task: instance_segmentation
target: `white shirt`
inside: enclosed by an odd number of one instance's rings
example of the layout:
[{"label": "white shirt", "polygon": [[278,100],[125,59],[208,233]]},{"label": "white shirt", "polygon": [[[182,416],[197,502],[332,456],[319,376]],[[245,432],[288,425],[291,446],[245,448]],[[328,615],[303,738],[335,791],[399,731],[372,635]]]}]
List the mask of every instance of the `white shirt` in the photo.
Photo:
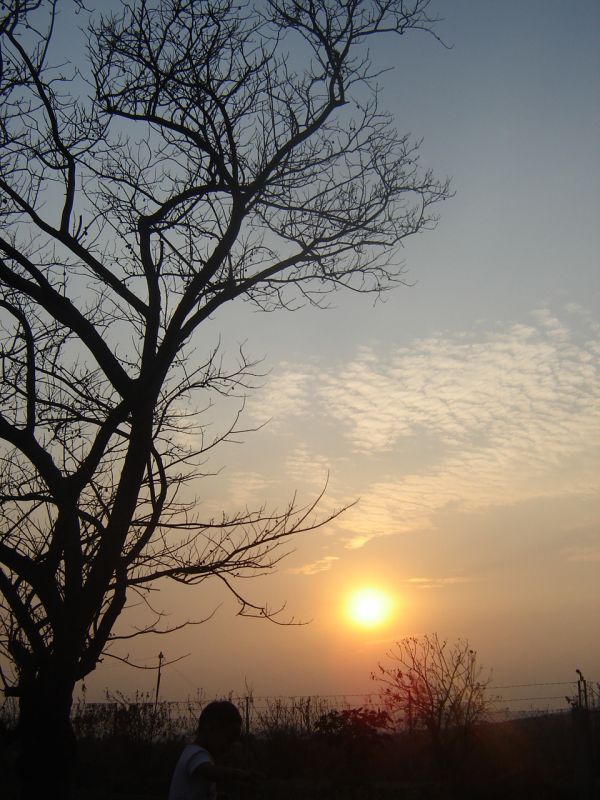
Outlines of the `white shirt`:
[{"label": "white shirt", "polygon": [[185,747],[176,766],[172,777],[169,794],[169,800],[216,800],[217,796],[215,783],[201,778],[197,771],[198,766],[205,763],[214,764],[213,759],[209,752],[198,745],[192,744]]}]

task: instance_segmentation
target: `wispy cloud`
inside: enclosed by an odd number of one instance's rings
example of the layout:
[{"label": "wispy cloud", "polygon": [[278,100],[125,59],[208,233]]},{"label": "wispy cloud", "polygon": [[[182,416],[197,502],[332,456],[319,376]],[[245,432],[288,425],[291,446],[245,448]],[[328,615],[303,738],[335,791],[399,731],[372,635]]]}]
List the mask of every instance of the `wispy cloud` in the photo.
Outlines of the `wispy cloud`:
[{"label": "wispy cloud", "polygon": [[[320,370],[315,367],[283,368],[276,407],[291,431],[301,425],[302,439],[290,453],[286,467],[289,475],[307,483],[329,469],[345,496],[361,496],[360,503],[345,514],[337,525],[348,546],[359,547],[375,536],[432,527],[437,513],[452,505],[466,512],[548,496],[590,496],[598,494],[598,464],[600,457],[600,340],[590,317],[577,308],[575,326],[546,309],[536,309],[528,321],[470,332],[451,332],[417,340],[405,347],[376,346],[362,347],[350,361]],[[327,427],[331,441],[325,444],[315,431]]]},{"label": "wispy cloud", "polygon": [[[372,480],[364,492],[361,504],[347,515],[343,524],[352,533],[348,544],[359,547],[372,536],[430,526],[434,514],[452,502],[470,510],[543,496],[598,493],[597,473],[600,444],[600,344],[595,338],[576,339],[565,325],[543,309],[533,314],[538,326],[520,324],[483,336],[459,334],[422,340],[409,347],[384,353],[364,349],[344,371],[327,377],[322,390],[325,408],[334,405],[346,438],[358,457],[374,459],[379,453],[395,453],[399,476],[388,469],[385,479]],[[414,461],[423,462],[415,470]]]},{"label": "wispy cloud", "polygon": [[317,488],[323,488],[331,470],[331,462],[327,457],[317,452],[305,443],[300,443],[297,447],[293,448],[288,455],[285,462],[285,474],[295,482],[299,481],[309,486],[314,486]]},{"label": "wispy cloud", "polygon": [[517,324],[504,331],[480,335],[456,333],[418,341],[409,347],[383,352],[363,348],[352,362],[336,373],[324,377],[320,392],[324,409],[333,408],[355,450],[365,454],[392,448],[405,438],[424,435],[449,448],[466,446],[483,454],[502,446],[497,458],[505,453],[507,444],[529,454],[540,452],[546,457],[549,446],[554,455],[578,449],[592,431],[596,441],[600,440],[598,391],[600,387],[598,364],[599,341],[572,342],[568,337],[568,329],[549,314],[538,312],[539,326]]},{"label": "wispy cloud", "polygon": [[462,576],[453,576],[449,577],[412,577],[406,580],[410,584],[416,585],[418,588],[427,590],[438,589],[461,584],[471,583],[476,579]]},{"label": "wispy cloud", "polygon": [[250,417],[259,424],[268,422],[270,431],[280,431],[283,423],[288,424],[292,418],[300,416],[308,411],[317,375],[316,369],[310,365],[292,365],[282,361],[274,370],[269,379],[265,388],[261,391],[253,394],[247,404],[247,411]]},{"label": "wispy cloud", "polygon": [[569,549],[566,553],[566,560],[570,562],[597,563],[600,562],[600,545]]},{"label": "wispy cloud", "polygon": [[259,507],[266,501],[272,482],[263,473],[256,471],[237,471],[228,475],[228,487],[229,497],[233,508],[240,509],[246,508],[255,509]]},{"label": "wispy cloud", "polygon": [[299,567],[287,569],[289,573],[294,574],[312,575],[330,570],[335,562],[339,560],[339,556],[325,556],[325,557]]},{"label": "wispy cloud", "polygon": [[578,536],[575,541],[571,543],[563,549],[562,554],[563,558],[568,562],[575,563],[591,563],[595,564],[600,562],[600,532],[596,524],[593,521],[589,527],[585,527],[580,531]]}]

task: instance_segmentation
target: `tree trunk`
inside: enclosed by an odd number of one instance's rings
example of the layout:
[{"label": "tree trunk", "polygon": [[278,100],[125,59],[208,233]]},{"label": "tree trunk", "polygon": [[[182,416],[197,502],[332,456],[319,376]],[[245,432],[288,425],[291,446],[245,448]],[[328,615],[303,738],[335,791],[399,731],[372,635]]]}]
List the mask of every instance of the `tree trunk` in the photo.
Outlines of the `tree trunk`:
[{"label": "tree trunk", "polygon": [[18,732],[19,754],[16,763],[17,776],[19,781],[21,800],[66,800],[70,795],[72,776],[76,751],[76,744],[70,718],[74,681],[61,674],[59,670],[51,668],[37,674],[34,679],[22,682],[20,687]]}]

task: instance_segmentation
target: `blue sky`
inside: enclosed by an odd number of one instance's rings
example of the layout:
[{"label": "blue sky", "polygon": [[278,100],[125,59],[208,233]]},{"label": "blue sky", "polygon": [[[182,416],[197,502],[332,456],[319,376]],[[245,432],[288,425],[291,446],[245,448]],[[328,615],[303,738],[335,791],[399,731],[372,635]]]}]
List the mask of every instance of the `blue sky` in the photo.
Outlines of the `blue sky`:
[{"label": "blue sky", "polygon": [[[287,603],[290,614],[314,622],[301,628],[281,628],[231,617],[236,608],[210,584],[193,591],[162,589],[161,603],[174,614],[190,616],[225,600],[213,620],[167,641],[138,644],[136,658],[150,662],[161,647],[170,656],[192,654],[164,674],[164,693],[184,697],[195,684],[216,692],[242,688],[245,679],[260,693],[360,692],[370,689],[369,673],[397,637],[428,632],[468,638],[499,681],[571,679],[577,666],[598,679],[600,655],[594,638],[600,607],[597,579],[600,566],[600,367],[600,152],[600,5],[596,2],[456,0],[431,4],[444,19],[437,28],[450,49],[419,33],[386,42],[377,55],[378,63],[395,68],[381,77],[382,103],[395,113],[398,130],[422,139],[422,163],[452,178],[456,196],[441,207],[439,227],[406,243],[403,253],[408,283],[374,304],[372,298],[341,293],[331,298],[333,308],[259,315],[247,307],[230,308],[212,327],[228,349],[245,340],[248,352],[264,358],[264,385],[247,399],[248,424],[269,423],[240,446],[221,450],[210,464],[223,470],[197,487],[206,511],[264,500],[281,504],[296,488],[304,501],[314,497],[330,474],[324,511],[359,498],[359,502],[328,528],[303,538],[275,575],[246,585],[253,597]],[[385,587],[396,599],[396,611],[380,631],[354,631],[342,617],[346,594],[364,582]],[[140,677],[106,662],[89,681],[91,688],[139,686]]]}]

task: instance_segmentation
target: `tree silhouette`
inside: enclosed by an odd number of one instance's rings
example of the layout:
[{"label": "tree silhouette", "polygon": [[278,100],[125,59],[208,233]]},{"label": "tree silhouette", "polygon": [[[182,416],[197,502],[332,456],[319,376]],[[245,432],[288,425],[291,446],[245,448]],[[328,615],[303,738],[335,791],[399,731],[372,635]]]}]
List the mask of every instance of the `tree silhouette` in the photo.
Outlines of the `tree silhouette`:
[{"label": "tree silhouette", "polygon": [[[255,384],[256,366],[240,351],[236,365],[228,368],[217,346],[210,351],[193,336],[229,302],[246,300],[264,311],[320,303],[338,286],[378,294],[403,279],[395,255],[403,239],[433,224],[432,205],[448,196],[448,185],[418,167],[418,144],[395,131],[390,116],[378,107],[377,74],[367,47],[370,37],[433,27],[426,0],[265,0],[254,7],[225,0],[131,0],[114,13],[90,14],[82,3],[62,4],[63,12],[77,11],[88,32],[85,60],[60,52],[54,40],[61,23],[59,0],[3,0],[0,23],[0,356],[2,364],[0,431],[0,542],[1,648],[8,665],[4,690],[19,697],[23,751],[43,753],[39,771],[23,767],[25,797],[36,795],[41,774],[46,794],[65,796],[70,754],[69,710],[75,683],[94,668],[118,633],[114,627],[131,597],[148,601],[149,586],[164,578],[191,585],[217,575],[240,600],[240,612],[271,617],[271,609],[248,602],[234,579],[273,568],[288,537],[326,522],[315,516],[315,506],[231,511],[216,519],[201,520],[191,492],[209,450],[239,432],[239,418],[212,439],[203,425],[200,408],[218,395],[242,395]],[[133,634],[162,630],[160,618]]]},{"label": "tree silhouette", "polygon": [[382,697],[396,721],[410,731],[421,729],[429,734],[434,758],[444,767],[450,752],[464,751],[476,725],[486,718],[491,704],[486,692],[491,677],[482,677],[483,670],[478,661],[476,653],[465,640],[457,640],[453,645],[433,634],[420,637],[408,637],[398,641],[388,654],[388,662],[378,665],[378,669],[372,676],[381,686]]}]

